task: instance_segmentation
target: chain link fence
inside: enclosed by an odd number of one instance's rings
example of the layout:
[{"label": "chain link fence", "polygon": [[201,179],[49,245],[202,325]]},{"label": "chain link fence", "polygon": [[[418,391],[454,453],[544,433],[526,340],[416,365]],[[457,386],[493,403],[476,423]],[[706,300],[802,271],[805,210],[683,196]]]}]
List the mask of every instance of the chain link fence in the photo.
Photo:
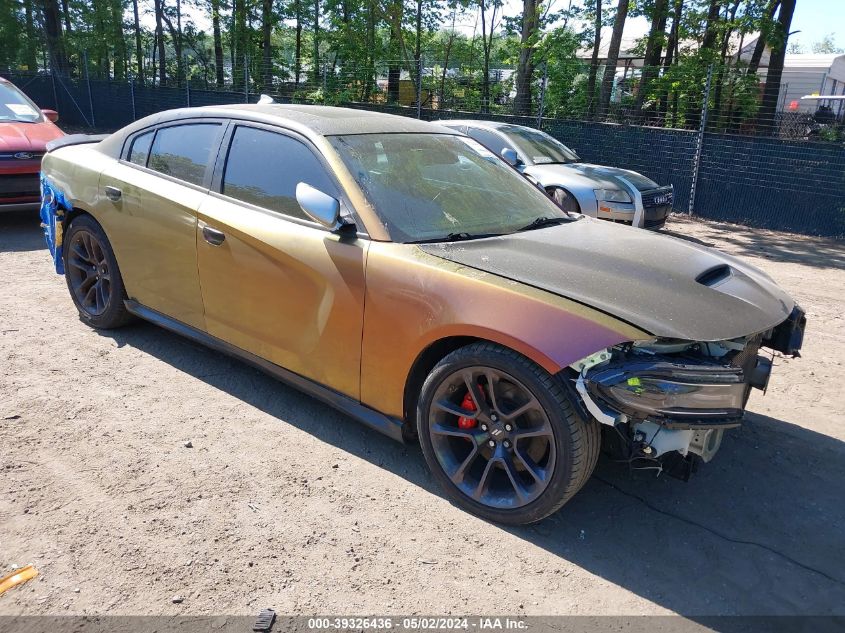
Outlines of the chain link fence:
[{"label": "chain link fence", "polygon": [[157,78],[144,82],[96,78],[86,62],[74,78],[49,71],[5,74],[41,106],[58,110],[65,127],[95,131],[112,131],[142,117],[170,108],[256,102],[262,92],[282,103],[313,103],[371,109],[424,119],[473,118],[508,122],[542,129],[575,150],[584,161],[635,170],[663,185],[675,185],[675,211],[758,227],[843,238],[845,228],[845,99],[823,99],[823,95],[845,94],[845,83],[814,69],[784,69],[778,95],[764,95],[766,68],[752,72],[742,63],[704,66],[643,68],[630,59],[612,73],[600,65],[593,78],[588,60],[548,60],[533,66],[529,82],[520,82],[515,67],[452,66],[446,60],[435,61],[422,54],[420,59],[381,60],[358,66],[325,62],[314,68],[302,63],[298,77],[290,69],[266,68],[245,58],[235,71],[228,66],[221,86],[211,72],[192,72],[188,81]]}]

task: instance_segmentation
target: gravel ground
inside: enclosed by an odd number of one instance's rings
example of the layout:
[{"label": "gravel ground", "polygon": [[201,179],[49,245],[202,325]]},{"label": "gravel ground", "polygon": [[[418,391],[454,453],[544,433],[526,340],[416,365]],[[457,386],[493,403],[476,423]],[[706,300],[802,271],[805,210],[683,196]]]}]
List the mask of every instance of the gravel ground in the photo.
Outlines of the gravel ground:
[{"label": "gravel ground", "polygon": [[428,474],[419,448],[395,443],[245,365],[144,323],[106,334],[90,330],[78,320],[62,278],[53,273],[34,217],[23,214],[0,215],[0,570],[33,562],[39,577],[0,596],[0,614],[250,614],[267,605],[288,614],[688,614],[845,614],[845,430],[841,420],[845,351],[845,249],[842,243],[722,225],[675,220],[670,231],[737,254],[766,270],[803,304],[809,319],[803,359],[777,359],[768,394],[753,393],[745,426],[727,434],[719,455],[688,483],[641,473],[631,477],[624,467],[603,460],[586,488],[558,514],[534,527],[507,530],[466,514],[445,500]]}]

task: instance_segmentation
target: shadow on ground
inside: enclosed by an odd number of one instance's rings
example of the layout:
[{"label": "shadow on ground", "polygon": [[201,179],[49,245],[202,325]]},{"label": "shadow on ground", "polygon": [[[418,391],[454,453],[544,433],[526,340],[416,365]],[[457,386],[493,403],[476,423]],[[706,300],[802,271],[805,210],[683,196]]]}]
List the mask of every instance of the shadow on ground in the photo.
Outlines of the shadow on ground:
[{"label": "shadow on ground", "polygon": [[8,212],[0,211],[0,252],[19,252],[46,249],[46,244],[40,229],[40,218],[37,211],[22,211]]},{"label": "shadow on ground", "polygon": [[671,220],[662,232],[668,235],[718,249],[730,243],[733,253],[745,256],[759,257],[781,262],[797,263],[818,268],[845,269],[845,242],[832,239],[756,229],[744,226],[721,223],[712,223],[719,230],[710,230],[711,223],[703,225],[705,230],[699,232],[702,237],[693,237],[673,230],[673,225],[677,226],[691,221],[685,217]]},{"label": "shadow on ground", "polygon": [[[795,615],[845,613],[845,549],[843,545],[845,506],[841,483],[845,478],[845,443],[783,421],[751,413],[742,429],[731,431],[715,461],[703,467],[689,483],[665,477],[629,473],[626,468],[603,458],[592,480],[562,511],[537,525],[507,531],[667,609],[693,617],[709,615]],[[265,412],[332,445],[386,469],[431,492],[440,495],[417,446],[402,446],[242,363],[150,325],[141,323],[102,335],[145,352]]]}]

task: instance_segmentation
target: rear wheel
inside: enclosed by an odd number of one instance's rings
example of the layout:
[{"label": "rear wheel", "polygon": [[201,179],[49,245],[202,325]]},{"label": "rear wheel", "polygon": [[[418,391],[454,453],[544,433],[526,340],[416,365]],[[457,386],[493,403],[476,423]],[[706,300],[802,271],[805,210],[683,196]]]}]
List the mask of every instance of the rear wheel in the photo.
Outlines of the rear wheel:
[{"label": "rear wheel", "polygon": [[423,385],[417,415],[418,430],[424,455],[434,475],[446,492],[458,505],[489,520],[514,525],[539,521],[559,509],[586,483],[596,463],[600,441],[596,422],[582,420],[575,414],[569,393],[559,381],[536,364],[511,350],[489,343],[476,343],[451,353],[435,366]]},{"label": "rear wheel", "polygon": [[63,255],[67,285],[82,320],[95,328],[110,329],[122,326],[131,320],[131,315],[126,309],[123,301],[126,297],[121,275],[111,246],[102,228],[91,216],[81,215],[73,219],[63,241]]},{"label": "rear wheel", "polygon": [[581,213],[580,205],[572,194],[563,188],[557,187],[551,187],[546,190],[548,194],[565,212],[576,213]]}]

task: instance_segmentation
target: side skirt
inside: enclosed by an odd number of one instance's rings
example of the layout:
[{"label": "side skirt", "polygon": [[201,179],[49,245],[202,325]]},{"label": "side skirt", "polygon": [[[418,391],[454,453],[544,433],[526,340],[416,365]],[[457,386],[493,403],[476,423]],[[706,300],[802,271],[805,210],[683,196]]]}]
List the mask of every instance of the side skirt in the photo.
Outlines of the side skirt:
[{"label": "side skirt", "polygon": [[307,394],[318,399],[373,429],[399,442],[404,442],[401,421],[374,410],[347,396],[230,344],[211,335],[144,306],[133,300],[125,300],[125,305],[128,311],[143,319],[215,350],[239,359]]}]

